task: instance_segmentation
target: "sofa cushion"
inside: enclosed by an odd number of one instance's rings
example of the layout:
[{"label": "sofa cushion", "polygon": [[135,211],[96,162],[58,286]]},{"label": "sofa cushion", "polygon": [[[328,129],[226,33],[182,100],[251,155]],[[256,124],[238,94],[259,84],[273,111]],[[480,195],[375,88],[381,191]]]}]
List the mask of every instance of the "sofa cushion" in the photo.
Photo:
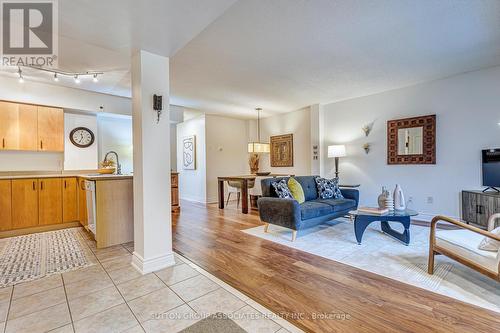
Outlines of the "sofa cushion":
[{"label": "sofa cushion", "polygon": [[[497,252],[500,250],[500,241],[495,240],[491,238],[485,236],[482,240],[478,247],[481,251],[482,250]],[[492,233],[498,236],[500,236],[500,226],[490,231]]]},{"label": "sofa cushion", "polygon": [[288,187],[293,197],[298,203],[302,203],[305,201],[305,197],[304,192],[301,185],[294,177],[290,177],[288,181]]},{"label": "sofa cushion", "polygon": [[338,199],[342,199],[343,197],[338,185],[339,179],[338,177],[329,180],[321,177],[316,177],[315,180],[317,186],[317,190],[319,198],[324,199],[332,199],[330,198]]},{"label": "sofa cushion", "polygon": [[352,199],[319,199],[315,201],[322,203],[327,204],[333,207],[335,213],[336,212],[357,208],[356,207],[356,201]]},{"label": "sofa cushion", "polygon": [[286,179],[282,179],[282,180],[274,182],[272,184],[276,193],[279,198],[284,199],[294,199],[291,193],[287,183]]},{"label": "sofa cushion", "polygon": [[327,215],[333,213],[334,211],[333,207],[331,205],[325,204],[314,200],[312,201],[307,201],[303,203],[300,205],[301,211],[301,219],[304,220],[310,219],[321,216]]},{"label": "sofa cushion", "polygon": [[478,246],[483,238],[483,236],[477,233],[466,230],[438,230],[436,233],[436,245],[437,245],[451,252],[461,256],[491,271],[498,273],[498,267],[500,259],[500,252],[496,253],[478,249]]}]

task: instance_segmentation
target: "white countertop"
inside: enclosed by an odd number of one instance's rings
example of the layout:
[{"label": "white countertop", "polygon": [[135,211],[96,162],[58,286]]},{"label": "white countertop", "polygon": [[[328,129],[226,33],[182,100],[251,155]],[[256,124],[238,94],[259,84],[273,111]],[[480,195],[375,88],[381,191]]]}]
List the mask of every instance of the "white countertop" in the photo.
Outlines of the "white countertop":
[{"label": "white countertop", "polygon": [[107,174],[103,174],[91,173],[87,174],[77,173],[59,173],[45,174],[41,173],[39,174],[33,174],[11,175],[1,175],[0,180],[13,179],[29,179],[36,178],[34,179],[43,178],[60,178],[77,177],[84,178],[90,180],[99,180],[128,179],[132,179],[134,175],[128,174],[123,175]]}]

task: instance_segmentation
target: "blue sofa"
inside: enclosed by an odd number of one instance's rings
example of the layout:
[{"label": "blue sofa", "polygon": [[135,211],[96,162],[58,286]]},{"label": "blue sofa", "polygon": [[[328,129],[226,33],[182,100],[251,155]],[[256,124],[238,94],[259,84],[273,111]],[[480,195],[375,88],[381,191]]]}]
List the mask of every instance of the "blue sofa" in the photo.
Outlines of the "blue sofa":
[{"label": "blue sofa", "polygon": [[346,215],[349,211],[357,209],[359,198],[359,191],[355,189],[340,189],[345,199],[322,199],[318,197],[315,179],[318,176],[299,176],[294,177],[302,186],[305,196],[305,203],[299,204],[296,200],[278,198],[271,183],[284,179],[288,180],[288,177],[269,178],[261,180],[262,196],[258,201],[259,214],[262,221],[270,224],[277,225],[294,230],[292,241],[296,236],[296,232],[303,229],[309,228],[342,216]]}]

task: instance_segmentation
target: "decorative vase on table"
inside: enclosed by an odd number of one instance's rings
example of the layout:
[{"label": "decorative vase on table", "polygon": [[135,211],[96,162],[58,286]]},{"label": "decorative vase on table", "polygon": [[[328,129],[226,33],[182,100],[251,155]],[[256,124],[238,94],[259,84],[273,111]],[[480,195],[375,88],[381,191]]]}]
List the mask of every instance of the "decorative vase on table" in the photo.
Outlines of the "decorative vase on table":
[{"label": "decorative vase on table", "polygon": [[382,185],[382,191],[380,195],[378,197],[378,202],[379,208],[386,208],[386,200],[389,193],[384,185],[383,187]]},{"label": "decorative vase on table", "polygon": [[394,201],[392,195],[389,191],[386,191],[385,205],[384,209],[385,208],[389,209],[389,211],[394,211]]},{"label": "decorative vase on table", "polygon": [[396,184],[396,185],[393,196],[394,198],[394,209],[398,211],[403,211],[406,209],[406,205],[403,191],[399,184]]}]

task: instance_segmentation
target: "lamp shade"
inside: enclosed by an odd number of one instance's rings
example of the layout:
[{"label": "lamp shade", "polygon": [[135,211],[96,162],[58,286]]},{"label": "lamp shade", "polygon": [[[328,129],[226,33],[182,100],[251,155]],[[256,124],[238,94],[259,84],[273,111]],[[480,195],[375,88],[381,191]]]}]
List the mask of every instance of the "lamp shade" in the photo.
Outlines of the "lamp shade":
[{"label": "lamp shade", "polygon": [[338,157],[342,157],[346,156],[346,150],[345,145],[331,145],[329,146],[328,147],[328,156],[329,158]]},{"label": "lamp shade", "polygon": [[270,151],[270,146],[268,143],[252,142],[250,143],[248,143],[248,152],[251,153],[269,153]]}]

